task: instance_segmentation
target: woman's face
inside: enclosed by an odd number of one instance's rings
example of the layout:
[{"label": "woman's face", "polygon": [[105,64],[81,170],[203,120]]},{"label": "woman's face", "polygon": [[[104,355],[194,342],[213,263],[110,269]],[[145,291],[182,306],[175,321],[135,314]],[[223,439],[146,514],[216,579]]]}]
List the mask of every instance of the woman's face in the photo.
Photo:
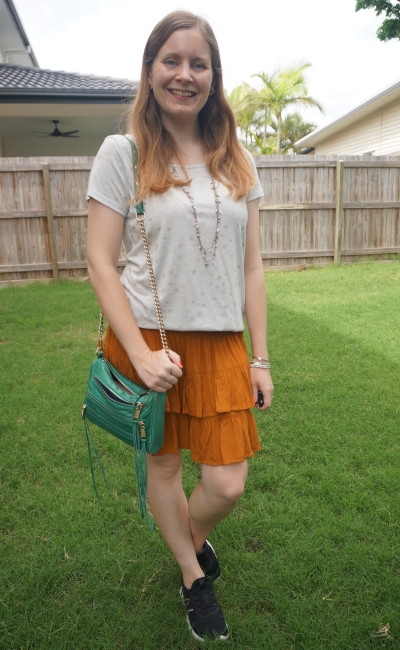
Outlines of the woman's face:
[{"label": "woman's face", "polygon": [[210,48],[200,28],[186,28],[176,30],[161,47],[152,65],[149,75],[149,83],[153,90],[154,96],[159,106],[164,124],[173,121],[195,122],[200,111],[213,91],[213,77]]}]

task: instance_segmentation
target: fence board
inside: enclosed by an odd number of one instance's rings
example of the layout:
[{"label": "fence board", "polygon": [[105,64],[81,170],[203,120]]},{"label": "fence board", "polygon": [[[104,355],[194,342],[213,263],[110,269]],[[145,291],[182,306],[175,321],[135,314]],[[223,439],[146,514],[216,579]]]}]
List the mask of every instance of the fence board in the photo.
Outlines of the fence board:
[{"label": "fence board", "polygon": [[51,259],[53,276],[54,282],[58,282],[58,266],[57,262],[58,258],[58,254],[56,240],[53,215],[53,207],[51,193],[50,178],[49,165],[44,162],[42,171],[43,175],[44,189],[46,210],[47,222],[49,237],[50,255]]},{"label": "fence board", "polygon": [[344,188],[343,184],[344,168],[344,162],[338,159],[336,170],[336,179],[335,192],[336,196],[335,217],[335,229],[334,252],[334,264],[339,265],[341,261],[343,224],[344,212]]},{"label": "fence board", "polygon": [[[21,272],[25,273],[35,271],[43,271],[52,269],[52,263],[33,263],[31,264],[21,264],[2,266],[0,268],[0,273],[12,273]],[[58,269],[61,270],[82,269],[86,269],[88,265],[87,261],[78,261],[65,262],[58,262]],[[118,262],[118,267],[123,267],[127,264],[125,259],[120,259]]]},{"label": "fence board", "polygon": [[[260,229],[264,266],[280,265],[284,266],[295,265],[302,261],[308,263],[327,263],[333,259],[336,197],[336,168],[338,156],[307,156],[308,160],[293,156],[262,156],[255,159],[264,191],[264,198],[260,208]],[[387,256],[394,253],[400,253],[399,221],[400,213],[400,157],[365,158],[361,156],[339,156],[343,161],[343,202],[342,257],[356,261],[368,255]]]},{"label": "fence board", "polygon": [[[280,156],[258,156],[255,161],[265,196],[260,207],[260,238],[264,267],[270,269],[303,268],[312,264],[317,265],[333,262],[336,206],[336,169],[338,157],[343,161],[343,223],[341,257],[344,262],[357,261],[369,255],[384,259],[400,251],[400,156],[371,157],[355,156]],[[52,278],[50,243],[42,169],[45,162],[49,165],[50,192],[53,211],[57,269],[60,277],[83,277],[87,275],[86,246],[87,213],[86,190],[93,157],[0,158],[0,276],[2,283]],[[122,246],[119,266],[125,266],[125,252]]]}]

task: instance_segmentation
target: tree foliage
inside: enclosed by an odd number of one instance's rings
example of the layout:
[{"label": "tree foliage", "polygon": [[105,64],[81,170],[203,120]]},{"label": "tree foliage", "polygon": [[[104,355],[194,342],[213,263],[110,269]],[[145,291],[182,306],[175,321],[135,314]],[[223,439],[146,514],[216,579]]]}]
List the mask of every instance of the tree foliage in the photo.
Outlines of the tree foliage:
[{"label": "tree foliage", "polygon": [[304,121],[300,113],[299,112],[295,112],[287,115],[283,120],[281,126],[281,153],[289,153],[287,152],[299,153],[302,149],[294,146],[296,142],[316,129],[316,125],[312,123]]},{"label": "tree foliage", "polygon": [[291,66],[282,71],[276,71],[270,75],[264,72],[252,76],[259,78],[263,83],[263,88],[258,92],[260,109],[265,111],[266,121],[270,115],[276,119],[276,153],[281,153],[282,125],[283,116],[285,111],[293,106],[302,105],[306,107],[316,107],[323,113],[322,105],[316,99],[309,96],[305,76],[305,70],[312,65],[309,63],[303,62],[299,64]]},{"label": "tree foliage", "polygon": [[255,153],[267,154],[284,153],[297,153],[295,142],[315,129],[315,125],[304,121],[300,113],[289,111],[296,106],[316,107],[323,112],[320,102],[314,98],[309,96],[305,76],[305,71],[311,64],[303,62],[298,64],[290,66],[284,70],[278,70],[270,74],[262,72],[252,76],[262,81],[262,89],[256,89],[248,84],[244,83],[234,89],[228,98],[235,114],[238,127],[242,133],[244,144]]},{"label": "tree foliage", "polygon": [[241,85],[234,88],[228,97],[228,99],[235,116],[237,125],[240,130],[245,136],[245,143],[248,148],[249,144],[249,141],[255,120],[256,106],[255,90],[248,84],[243,82]]},{"label": "tree foliage", "polygon": [[379,17],[383,12],[387,17],[377,31],[377,36],[380,41],[387,41],[396,38],[400,40],[400,0],[393,0],[393,3],[389,0],[356,0],[356,12],[363,9],[373,8]]}]

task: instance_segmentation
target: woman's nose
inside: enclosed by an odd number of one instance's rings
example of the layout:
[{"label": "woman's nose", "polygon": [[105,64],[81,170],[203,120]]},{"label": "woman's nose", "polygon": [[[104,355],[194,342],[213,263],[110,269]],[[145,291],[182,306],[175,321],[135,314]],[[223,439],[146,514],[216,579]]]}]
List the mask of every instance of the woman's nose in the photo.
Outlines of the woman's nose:
[{"label": "woman's nose", "polygon": [[177,77],[179,80],[184,82],[188,82],[192,81],[192,76],[191,69],[189,63],[186,63],[182,62],[177,71]]}]

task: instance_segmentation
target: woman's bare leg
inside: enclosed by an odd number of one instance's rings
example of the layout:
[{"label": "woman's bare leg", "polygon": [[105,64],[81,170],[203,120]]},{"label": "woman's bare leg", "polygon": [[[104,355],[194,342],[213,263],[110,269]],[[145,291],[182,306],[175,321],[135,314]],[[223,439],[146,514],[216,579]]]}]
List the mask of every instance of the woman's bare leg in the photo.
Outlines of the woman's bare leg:
[{"label": "woman's bare leg", "polygon": [[244,490],[248,472],[248,463],[246,459],[245,461],[235,464],[220,466],[201,465],[202,480],[195,488],[189,500],[188,509],[190,520],[190,527],[196,552],[200,551],[213,528],[233,510]]},{"label": "woman's bare leg", "polygon": [[204,575],[197,561],[189,520],[188,503],[182,487],[181,458],[181,454],[165,454],[161,456],[154,456],[148,455],[148,488],[147,493],[151,509],[159,526],[165,540],[176,559],[181,569],[185,586],[190,589],[194,581]]}]

